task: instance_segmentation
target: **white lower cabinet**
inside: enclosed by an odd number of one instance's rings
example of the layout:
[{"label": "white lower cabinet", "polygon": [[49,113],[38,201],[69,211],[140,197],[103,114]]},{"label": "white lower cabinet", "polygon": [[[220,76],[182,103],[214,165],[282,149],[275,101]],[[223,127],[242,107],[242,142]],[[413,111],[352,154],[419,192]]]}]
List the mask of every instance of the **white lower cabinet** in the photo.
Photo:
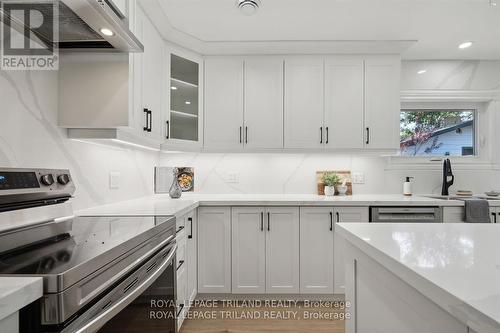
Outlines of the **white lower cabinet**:
[{"label": "white lower cabinet", "polygon": [[231,211],[230,207],[199,207],[198,213],[198,293],[231,293]]},{"label": "white lower cabinet", "polygon": [[197,293],[197,250],[196,209],[177,219],[176,240],[178,249],[176,255],[176,270],[177,282],[176,286],[177,298],[177,326],[180,329],[189,310],[191,302],[193,301]]},{"label": "white lower cabinet", "polygon": [[195,210],[187,214],[186,224],[187,241],[186,256],[188,260],[187,263],[187,270],[188,274],[187,281],[187,299],[191,302],[194,300],[197,294],[197,283],[198,269],[197,264],[198,260],[197,245],[197,211]]},{"label": "white lower cabinet", "polygon": [[232,207],[232,292],[237,294],[254,293],[265,293],[266,289],[266,258],[265,243],[266,237],[264,225],[264,209],[257,207]]},{"label": "white lower cabinet", "polygon": [[334,286],[334,240],[333,209],[328,207],[300,207],[300,293],[305,294],[333,294]]},{"label": "white lower cabinet", "polygon": [[299,237],[300,230],[299,223],[299,207],[273,207],[266,209],[266,219],[267,223],[266,236],[266,293],[277,294],[282,294],[299,293],[299,277],[300,273],[299,268]]},{"label": "white lower cabinet", "polygon": [[[334,239],[334,294],[345,294],[345,261],[344,250],[345,246],[344,241],[341,237],[335,234]],[[335,223],[352,223],[369,222],[369,207],[335,207],[333,210]]]},{"label": "white lower cabinet", "polygon": [[[198,211],[197,235],[198,239],[198,293],[271,294],[343,294],[345,282],[343,246],[341,238],[334,235],[335,224],[339,222],[369,222],[369,207],[246,207],[245,207],[201,207]],[[187,221],[185,230],[189,235],[190,225]]]},{"label": "white lower cabinet", "polygon": [[283,294],[299,293],[299,209],[295,207],[233,207],[232,212],[232,292],[236,294],[243,293],[260,294],[258,293]]}]

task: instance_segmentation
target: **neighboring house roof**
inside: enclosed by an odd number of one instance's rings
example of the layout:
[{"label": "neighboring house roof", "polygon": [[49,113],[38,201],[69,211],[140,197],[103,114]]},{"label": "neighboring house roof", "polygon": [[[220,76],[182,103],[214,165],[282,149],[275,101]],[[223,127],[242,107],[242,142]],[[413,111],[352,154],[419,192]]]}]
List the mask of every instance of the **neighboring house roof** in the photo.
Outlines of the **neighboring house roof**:
[{"label": "neighboring house roof", "polygon": [[[473,120],[469,120],[462,123],[445,128],[434,131],[430,136],[429,139],[437,136],[456,131],[458,129],[468,127],[473,125]],[[400,143],[412,142],[411,138],[408,138],[402,142]]]},{"label": "neighboring house roof", "polygon": [[472,126],[473,122],[474,121],[470,120],[457,125],[456,125],[446,128],[438,130],[432,133],[431,136],[432,137],[444,134],[450,132],[456,131],[457,129],[464,128],[470,126]]}]

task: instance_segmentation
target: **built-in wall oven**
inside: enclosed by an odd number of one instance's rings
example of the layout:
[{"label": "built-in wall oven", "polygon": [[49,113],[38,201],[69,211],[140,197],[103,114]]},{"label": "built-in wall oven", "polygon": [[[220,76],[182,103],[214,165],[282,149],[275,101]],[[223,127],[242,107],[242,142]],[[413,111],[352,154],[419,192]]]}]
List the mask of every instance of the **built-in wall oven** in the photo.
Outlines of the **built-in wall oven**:
[{"label": "built-in wall oven", "polygon": [[19,328],[21,333],[60,332],[68,333],[99,332],[159,332],[176,333],[176,265],[175,216],[107,216],[75,217],[67,204],[74,190],[69,172],[65,170],[34,170],[28,169],[0,170],[0,178],[4,180],[0,187],[0,276],[34,276],[43,278],[43,297],[24,308],[20,312]]}]

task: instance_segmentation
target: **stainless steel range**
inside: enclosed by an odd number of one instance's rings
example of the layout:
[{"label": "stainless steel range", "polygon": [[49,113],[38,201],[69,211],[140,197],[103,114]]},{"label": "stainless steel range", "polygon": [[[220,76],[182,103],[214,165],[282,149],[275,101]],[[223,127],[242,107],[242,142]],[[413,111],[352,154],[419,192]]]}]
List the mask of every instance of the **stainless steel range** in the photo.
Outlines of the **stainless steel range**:
[{"label": "stainless steel range", "polygon": [[[147,332],[151,331],[176,332],[175,257],[176,253],[175,232],[175,217],[170,216],[118,217],[73,217],[70,201],[75,189],[70,173],[66,170],[32,169],[0,169],[0,276],[38,276],[43,278],[44,296],[20,311],[20,332]],[[152,304],[162,304],[165,315],[161,320],[149,317]]]}]

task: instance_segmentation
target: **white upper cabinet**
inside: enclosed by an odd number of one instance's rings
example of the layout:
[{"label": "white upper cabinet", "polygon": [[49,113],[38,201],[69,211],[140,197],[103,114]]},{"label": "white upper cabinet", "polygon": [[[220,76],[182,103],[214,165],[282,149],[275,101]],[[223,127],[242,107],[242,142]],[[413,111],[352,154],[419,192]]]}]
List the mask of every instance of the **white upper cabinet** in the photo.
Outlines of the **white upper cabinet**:
[{"label": "white upper cabinet", "polygon": [[244,69],[244,145],[247,148],[258,149],[276,149],[283,148],[283,59],[270,57],[245,58]]},{"label": "white upper cabinet", "polygon": [[146,120],[146,126],[145,134],[161,141],[162,140],[165,100],[163,91],[166,84],[163,76],[164,62],[164,43],[162,38],[150,20],[143,13],[141,15],[142,10],[137,10],[137,17],[144,15],[143,20],[143,38],[144,52],[142,58],[142,112]]},{"label": "white upper cabinet", "polygon": [[372,149],[399,149],[400,88],[400,82],[401,60],[399,56],[371,56],[366,58],[365,63],[365,147]]},{"label": "white upper cabinet", "polygon": [[284,128],[285,148],[322,148],[326,131],[323,124],[324,120],[324,61],[322,57],[305,57],[289,57],[285,61],[284,118]]},{"label": "white upper cabinet", "polygon": [[363,124],[364,110],[363,105],[364,61],[362,57],[350,56],[332,56],[326,58],[325,65],[325,125],[325,147],[329,149],[349,149],[347,148],[359,149],[364,147],[363,137]]},{"label": "white upper cabinet", "polygon": [[165,140],[162,146],[163,149],[190,150],[199,150],[202,144],[203,130],[203,92],[202,88],[203,76],[203,62],[201,56],[167,43],[166,48],[166,75],[168,84],[166,85],[165,92],[168,97],[165,123],[164,136]]},{"label": "white upper cabinet", "polygon": [[210,57],[205,60],[205,115],[204,144],[205,148],[212,149],[237,149],[241,147],[243,143],[243,59],[239,58],[223,57]]}]

